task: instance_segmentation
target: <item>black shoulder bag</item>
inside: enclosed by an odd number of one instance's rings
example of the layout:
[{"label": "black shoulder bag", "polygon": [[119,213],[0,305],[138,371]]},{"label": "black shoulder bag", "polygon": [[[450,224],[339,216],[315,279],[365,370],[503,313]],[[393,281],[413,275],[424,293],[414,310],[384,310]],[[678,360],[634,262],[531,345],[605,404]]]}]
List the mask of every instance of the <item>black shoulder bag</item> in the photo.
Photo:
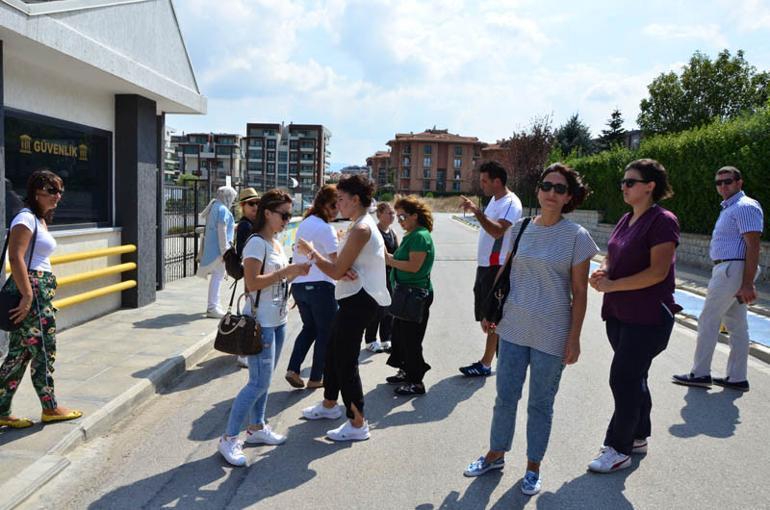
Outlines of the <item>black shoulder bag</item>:
[{"label": "black shoulder bag", "polygon": [[501,269],[496,276],[492,287],[484,302],[483,311],[483,318],[488,322],[495,325],[499,324],[503,314],[503,308],[508,295],[510,291],[510,277],[512,261],[516,254],[521,237],[532,218],[527,216],[523,221],[511,251],[507,256],[505,264]]},{"label": "black shoulder bag", "polygon": [[[23,320],[17,323],[12,321],[10,317],[10,311],[18,307],[21,300],[21,295],[17,288],[12,292],[9,287],[11,276],[9,278],[0,290],[0,329],[9,332],[17,330],[21,327]],[[37,230],[37,220],[35,217],[35,227],[31,243],[27,264],[27,270],[29,271],[36,244]],[[0,257],[0,261],[3,265],[2,270],[5,271],[5,260],[11,233],[10,227],[7,232],[5,243]]]},{"label": "black shoulder bag", "polygon": [[[244,285],[244,292],[239,298],[236,304],[236,314],[231,312],[237,286],[237,279],[233,284],[233,290],[227,311],[220,321],[214,345],[215,350],[227,353],[242,356],[259,354],[263,350],[262,333],[261,326],[255,317],[261,294],[261,288],[257,293],[255,304]],[[241,313],[240,304],[244,297],[252,306],[253,316]],[[260,271],[261,276],[264,272],[268,255],[266,246],[264,259]]]}]

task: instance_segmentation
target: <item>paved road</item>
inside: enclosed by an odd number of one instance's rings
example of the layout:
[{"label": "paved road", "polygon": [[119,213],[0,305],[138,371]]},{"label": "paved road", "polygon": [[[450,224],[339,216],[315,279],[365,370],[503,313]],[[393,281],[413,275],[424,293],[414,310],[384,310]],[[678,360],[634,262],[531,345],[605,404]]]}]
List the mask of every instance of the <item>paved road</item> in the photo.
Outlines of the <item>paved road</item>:
[{"label": "paved road", "polygon": [[[110,434],[82,446],[71,455],[72,465],[26,504],[25,508],[245,508],[328,509],[351,508],[390,509],[519,508],[558,509],[770,508],[768,482],[770,451],[770,367],[750,361],[751,393],[690,389],[670,384],[670,374],[688,369],[695,334],[677,325],[668,348],[653,364],[650,383],[655,404],[650,453],[635,460],[631,469],[609,475],[588,474],[584,468],[598,450],[612,406],[607,382],[610,353],[599,317],[600,295],[590,293],[581,362],[565,371],[556,405],[551,445],[543,465],[543,493],[528,499],[518,490],[525,463],[525,412],[520,412],[514,444],[505,471],[470,480],[461,476],[465,465],[486,450],[496,379],[464,379],[456,372],[459,365],[478,358],[484,338],[472,318],[470,291],[474,268],[476,233],[441,214],[436,224],[437,260],[434,272],[436,296],[426,342],[427,361],[435,367],[427,375],[428,394],[417,399],[395,397],[383,379],[391,373],[383,355],[360,355],[372,438],[368,442],[338,445],[322,437],[332,423],[300,421],[300,409],[320,399],[320,393],[292,390],[282,378],[291,343],[286,344],[271,392],[268,413],[273,427],[289,435],[289,441],[280,447],[247,447],[250,468],[230,468],[216,454],[216,442],[223,429],[232,399],[246,379],[246,372],[235,369],[232,357],[212,354],[177,384],[137,412]],[[719,345],[715,363],[718,369],[724,366],[726,349]]]}]

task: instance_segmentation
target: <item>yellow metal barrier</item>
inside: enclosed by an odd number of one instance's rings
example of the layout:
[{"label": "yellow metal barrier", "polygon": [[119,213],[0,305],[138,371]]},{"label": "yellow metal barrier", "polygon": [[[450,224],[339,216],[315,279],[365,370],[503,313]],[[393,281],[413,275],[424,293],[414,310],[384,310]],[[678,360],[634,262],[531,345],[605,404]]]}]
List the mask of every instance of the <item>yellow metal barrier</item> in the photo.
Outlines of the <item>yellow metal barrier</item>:
[{"label": "yellow metal barrier", "polygon": [[89,280],[133,270],[138,266],[135,263],[131,262],[96,270],[57,278],[57,284],[59,287],[74,283],[78,283]]},{"label": "yellow metal barrier", "polygon": [[[55,265],[103,257],[135,252],[136,250],[136,246],[131,244],[107,248],[94,250],[61,255],[51,257],[51,264]],[[10,264],[6,264],[6,272],[11,272]]]},{"label": "yellow metal barrier", "polygon": [[113,293],[136,287],[137,283],[135,280],[128,280],[123,282],[82,293],[69,297],[53,301],[52,303],[56,308],[60,309],[77,304]]}]

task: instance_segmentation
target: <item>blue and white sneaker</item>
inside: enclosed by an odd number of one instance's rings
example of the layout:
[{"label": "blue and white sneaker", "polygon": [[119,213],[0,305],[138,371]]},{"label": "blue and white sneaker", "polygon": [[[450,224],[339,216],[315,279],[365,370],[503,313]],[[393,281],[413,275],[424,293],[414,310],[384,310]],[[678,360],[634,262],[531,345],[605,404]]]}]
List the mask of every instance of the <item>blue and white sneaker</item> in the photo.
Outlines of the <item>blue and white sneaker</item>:
[{"label": "blue and white sneaker", "polygon": [[529,496],[534,495],[540,492],[542,483],[542,480],[539,474],[532,471],[527,471],[521,483],[521,490],[524,494]]},{"label": "blue and white sneaker", "polygon": [[464,375],[468,377],[486,377],[491,375],[492,371],[491,367],[486,367],[480,362],[475,362],[470,365],[459,368],[459,371]]},{"label": "blue and white sneaker", "polygon": [[485,460],[485,456],[481,456],[467,467],[464,472],[464,476],[469,477],[476,477],[482,475],[491,470],[502,469],[505,463],[503,456],[492,462],[488,462]]}]

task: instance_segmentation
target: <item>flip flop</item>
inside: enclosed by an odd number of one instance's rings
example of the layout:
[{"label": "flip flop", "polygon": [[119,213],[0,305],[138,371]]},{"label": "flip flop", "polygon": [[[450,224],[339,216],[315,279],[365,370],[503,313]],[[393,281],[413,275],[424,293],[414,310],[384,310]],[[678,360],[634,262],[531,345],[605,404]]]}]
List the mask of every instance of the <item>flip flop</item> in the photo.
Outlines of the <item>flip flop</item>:
[{"label": "flip flop", "polygon": [[71,420],[79,418],[83,416],[82,411],[77,410],[73,410],[68,413],[63,415],[50,415],[42,414],[41,419],[42,423],[51,423]]},{"label": "flip flop", "polygon": [[9,419],[9,417],[0,417],[0,426],[5,426],[11,428],[18,429],[27,428],[33,426],[32,420],[25,418]]}]

